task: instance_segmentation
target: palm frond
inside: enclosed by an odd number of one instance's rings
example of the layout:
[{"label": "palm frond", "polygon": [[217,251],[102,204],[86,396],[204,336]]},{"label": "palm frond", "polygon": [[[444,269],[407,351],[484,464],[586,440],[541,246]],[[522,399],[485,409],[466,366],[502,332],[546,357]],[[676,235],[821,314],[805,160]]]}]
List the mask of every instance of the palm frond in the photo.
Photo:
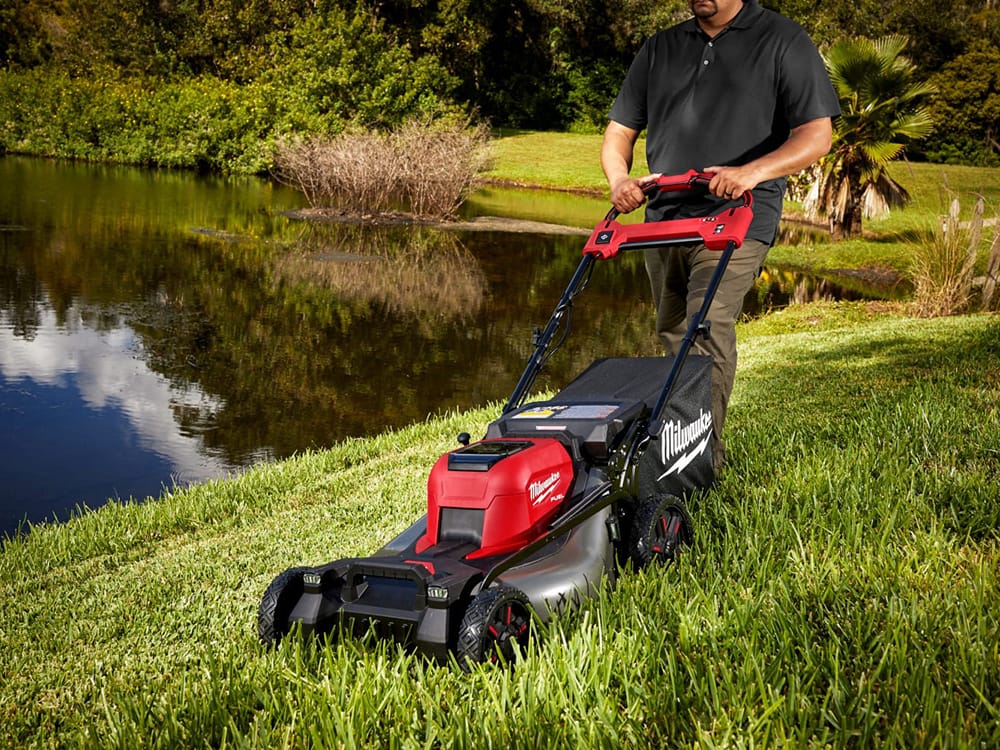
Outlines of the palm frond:
[{"label": "palm frond", "polygon": [[876,141],[872,142],[867,142],[859,145],[859,149],[864,156],[867,163],[865,166],[870,170],[880,171],[886,164],[899,156],[904,149],[904,144],[896,142]]},{"label": "palm frond", "polygon": [[904,54],[908,44],[906,37],[896,34],[877,39],[855,38],[841,40],[830,47],[824,57],[828,72],[840,99],[842,113],[835,123],[833,152],[824,159],[817,180],[815,205],[824,209],[835,219],[858,209],[851,201],[863,200],[862,215],[878,215],[906,201],[909,196],[885,174],[885,165],[901,156],[907,142],[924,137],[932,131],[934,123],[925,102],[934,91],[933,86],[914,80],[918,69]]},{"label": "palm frond", "polygon": [[910,196],[903,186],[894,180],[883,170],[865,188],[862,199],[862,214],[864,218],[881,218],[888,215],[891,208],[902,208],[910,200]]}]

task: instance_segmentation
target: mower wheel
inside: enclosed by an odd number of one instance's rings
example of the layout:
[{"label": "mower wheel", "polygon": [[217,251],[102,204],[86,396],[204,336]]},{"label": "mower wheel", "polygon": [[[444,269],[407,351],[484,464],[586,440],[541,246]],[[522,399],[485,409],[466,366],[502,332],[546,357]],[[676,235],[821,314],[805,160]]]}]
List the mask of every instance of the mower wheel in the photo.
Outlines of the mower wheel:
[{"label": "mower wheel", "polygon": [[299,567],[285,570],[276,577],[267,588],[258,609],[257,626],[259,639],[266,646],[276,646],[289,631],[290,627],[289,617],[303,591],[303,574],[309,569]]},{"label": "mower wheel", "polygon": [[682,501],[675,497],[664,495],[645,499],[638,505],[631,529],[629,546],[630,555],[634,565],[637,569],[658,563],[667,564],[676,558],[681,544],[691,544],[693,537],[691,519]]},{"label": "mower wheel", "polygon": [[481,591],[470,604],[462,620],[458,635],[457,652],[458,662],[468,672],[474,664],[489,662],[512,664],[516,658],[515,641],[522,650],[526,648],[530,635],[531,607],[527,596],[517,589],[509,586],[497,586]]}]

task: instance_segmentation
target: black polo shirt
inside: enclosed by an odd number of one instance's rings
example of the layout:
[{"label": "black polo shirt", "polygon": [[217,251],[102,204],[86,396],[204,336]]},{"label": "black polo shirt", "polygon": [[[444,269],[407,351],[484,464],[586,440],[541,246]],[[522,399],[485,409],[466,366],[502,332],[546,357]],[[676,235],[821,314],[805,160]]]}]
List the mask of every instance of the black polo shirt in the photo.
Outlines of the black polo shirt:
[{"label": "black polo shirt", "polygon": [[[714,165],[741,165],[777,149],[788,137],[791,129],[814,119],[839,115],[839,102],[814,43],[797,23],[760,6],[756,0],[745,0],[744,6],[732,23],[713,39],[706,35],[692,18],[648,38],[634,60],[608,117],[614,121],[638,131],[646,129],[647,160],[651,171],[674,175]],[[763,183],[754,190],[754,221],[747,236],[772,244],[777,231],[785,187],[784,178]],[[710,196],[698,201],[679,203],[677,194],[664,194],[651,201],[646,210],[646,221],[713,213],[725,202]]]}]

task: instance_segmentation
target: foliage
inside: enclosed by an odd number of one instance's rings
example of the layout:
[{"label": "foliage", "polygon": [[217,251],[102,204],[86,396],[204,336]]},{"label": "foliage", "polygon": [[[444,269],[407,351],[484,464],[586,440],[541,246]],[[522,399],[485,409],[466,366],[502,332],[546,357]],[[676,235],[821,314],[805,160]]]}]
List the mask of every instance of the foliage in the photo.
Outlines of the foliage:
[{"label": "foliage", "polygon": [[359,215],[386,214],[405,206],[412,215],[422,218],[452,219],[473,187],[488,158],[486,129],[462,123],[437,123],[413,120],[388,133],[347,132],[330,139],[310,139],[279,143],[276,157],[276,176],[285,183],[303,192],[312,207],[335,208]]},{"label": "foliage", "polygon": [[922,150],[923,156],[929,160],[941,163],[961,163],[988,166],[1000,166],[1000,50],[993,44],[984,40],[975,44],[968,52],[945,64],[941,70],[929,80],[939,94],[932,100],[930,107],[932,116],[939,126]]},{"label": "foliage", "polygon": [[271,41],[272,66],[259,78],[276,99],[280,98],[290,117],[279,126],[286,132],[318,135],[341,131],[349,122],[361,127],[381,128],[397,125],[410,116],[434,114],[448,109],[449,95],[456,82],[433,57],[413,53],[407,44],[399,42],[398,34],[360,6],[352,14],[334,7],[325,13],[314,13],[290,30],[287,35],[275,35]]},{"label": "foliage", "polygon": [[936,231],[916,243],[913,248],[911,273],[914,283],[913,314],[922,317],[958,314],[969,310],[973,291],[973,275],[979,255],[983,226],[984,200],[977,200],[972,220],[964,225],[960,220],[960,203],[957,197],[952,202],[947,215],[940,221]]},{"label": "foliage", "polygon": [[[324,135],[339,131],[349,122],[387,128],[414,114],[436,113],[454,108],[496,126],[589,132],[603,129],[609,107],[636,49],[648,35],[690,15],[686,0],[526,0],[474,2],[470,0],[171,0],[154,4],[142,0],[12,0],[0,8],[0,68],[12,71],[40,68],[80,87],[71,97],[85,104],[89,85],[102,77],[139,79],[149,91],[205,79],[248,88],[240,95],[265,100],[273,118],[262,125],[271,141],[274,134]],[[991,0],[918,0],[886,6],[871,0],[836,0],[819,4],[805,0],[767,0],[764,4],[800,22],[824,49],[843,37],[901,35],[909,37],[911,58],[922,75],[941,72],[946,64],[973,54],[952,72],[960,84],[938,106],[954,126],[940,130],[919,157],[992,165],[997,155],[989,146],[996,117],[989,111],[976,112],[977,95],[995,89],[995,64],[980,57],[1000,45],[1000,12]],[[244,146],[217,144],[217,151],[243,151]],[[47,136],[23,139],[25,148]],[[54,106],[40,101],[42,113]],[[940,91],[951,92],[945,80]]]},{"label": "foliage", "polygon": [[115,67],[92,67],[86,77],[72,77],[52,67],[0,71],[0,151],[134,164],[205,169],[223,172],[262,173],[269,168],[273,145],[283,134],[337,132],[351,122],[359,126],[390,126],[417,114],[449,111],[449,78],[431,58],[414,58],[406,47],[395,44],[394,36],[363,11],[352,17],[334,9],[329,15],[311,15],[268,53],[278,62],[259,78],[243,84],[206,74],[166,80],[144,76],[121,77]]},{"label": "foliage", "polygon": [[862,306],[810,306],[743,329],[742,371],[730,412],[730,464],[716,488],[695,501],[696,543],[674,568],[627,575],[576,618],[562,618],[545,630],[515,671],[437,667],[392,646],[348,639],[319,644],[289,641],[274,653],[256,645],[252,615],[265,585],[282,568],[372,552],[422,512],[427,468],[461,430],[481,431],[497,407],[444,417],[375,438],[351,441],[146,503],[116,503],[63,524],[35,528],[26,538],[7,542],[0,554],[0,627],[7,646],[0,655],[0,712],[6,745],[15,746],[461,747],[860,746],[996,746],[1000,740],[998,499],[1000,420],[998,321],[989,316],[920,321],[870,315]]},{"label": "foliage", "polygon": [[867,202],[869,216],[887,211],[890,206],[903,206],[908,198],[902,186],[890,177],[885,167],[902,154],[907,142],[927,136],[933,126],[924,102],[934,89],[915,81],[915,66],[902,55],[907,43],[903,37],[891,36],[875,41],[863,38],[844,40],[832,46],[824,56],[827,68],[840,100],[842,113],[835,121],[833,149],[820,163],[814,193],[807,202],[812,210],[828,215],[834,239],[861,235],[863,208]]},{"label": "foliage", "polygon": [[0,142],[7,151],[86,160],[204,169],[225,172],[255,172],[267,168],[269,131],[279,105],[260,87],[246,88],[207,75],[170,84],[135,78],[120,79],[109,69],[85,79],[73,79],[48,69],[38,68],[27,71],[0,73]]},{"label": "foliage", "polygon": [[979,39],[986,37],[996,44],[1000,41],[1000,9],[996,9],[994,0],[914,0],[904,3],[883,3],[873,0],[830,1],[818,3],[813,0],[764,0],[762,4],[798,21],[822,49],[845,38],[854,37],[878,38],[890,35],[903,36],[910,40],[909,53],[918,70],[925,76],[939,70],[944,63],[960,55]]}]

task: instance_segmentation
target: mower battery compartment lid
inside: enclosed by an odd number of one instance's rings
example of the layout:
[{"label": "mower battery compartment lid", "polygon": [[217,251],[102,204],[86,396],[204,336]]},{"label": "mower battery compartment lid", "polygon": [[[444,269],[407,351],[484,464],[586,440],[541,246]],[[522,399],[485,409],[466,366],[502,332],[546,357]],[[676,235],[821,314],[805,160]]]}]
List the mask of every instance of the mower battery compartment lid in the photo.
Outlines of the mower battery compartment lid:
[{"label": "mower battery compartment lid", "polygon": [[597,461],[606,460],[617,437],[645,408],[643,402],[615,400],[558,402],[550,401],[530,403],[505,415],[490,425],[486,437],[553,437],[578,449],[589,459]]},{"label": "mower battery compartment lid", "polygon": [[[671,355],[654,357],[606,358],[595,361],[548,401],[529,403],[504,415],[489,425],[486,437],[522,438],[546,436],[558,438],[579,449],[583,456],[593,461],[606,461],[615,447],[617,438],[637,419],[648,415],[658,398],[673,363]],[[681,372],[680,383],[709,376],[711,358],[691,354]]]},{"label": "mower battery compartment lid", "polygon": [[487,471],[504,458],[531,447],[532,443],[528,441],[518,441],[488,442],[484,441],[470,445],[452,452],[448,454],[448,470],[453,471]]}]

